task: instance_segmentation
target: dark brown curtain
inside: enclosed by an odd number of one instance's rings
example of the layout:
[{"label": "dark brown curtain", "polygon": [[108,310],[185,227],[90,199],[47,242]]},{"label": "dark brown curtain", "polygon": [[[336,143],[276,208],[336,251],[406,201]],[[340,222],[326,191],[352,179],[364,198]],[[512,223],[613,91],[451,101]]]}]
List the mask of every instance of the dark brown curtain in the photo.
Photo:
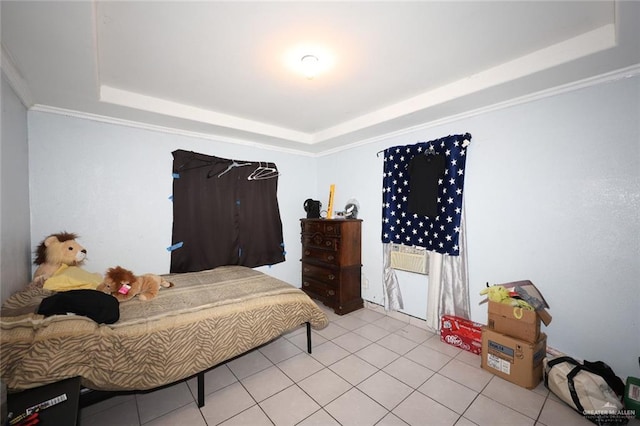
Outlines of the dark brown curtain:
[{"label": "dark brown curtain", "polygon": [[[173,228],[170,272],[175,273],[198,271],[225,265],[239,265],[254,267],[279,263],[285,261],[282,227],[277,198],[277,173],[267,174],[268,178],[248,179],[263,163],[226,159],[177,149],[173,153]],[[274,169],[276,164],[269,163]]]}]

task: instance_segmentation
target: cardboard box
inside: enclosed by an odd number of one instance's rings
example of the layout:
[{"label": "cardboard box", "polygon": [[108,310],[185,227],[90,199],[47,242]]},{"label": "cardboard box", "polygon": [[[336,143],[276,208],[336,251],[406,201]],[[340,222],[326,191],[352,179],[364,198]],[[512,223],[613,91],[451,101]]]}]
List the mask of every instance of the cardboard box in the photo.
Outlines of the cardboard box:
[{"label": "cardboard box", "polygon": [[464,318],[450,315],[443,315],[441,318],[440,337],[441,341],[447,343],[478,355],[480,355],[482,348],[482,324],[476,323]]},{"label": "cardboard box", "polygon": [[[535,285],[530,280],[525,280],[523,281],[519,281],[501,284],[498,285],[505,288],[530,304],[535,309],[538,316],[547,327],[552,320],[552,316],[548,313],[549,305]],[[488,302],[488,298],[481,301],[480,304]]]},{"label": "cardboard box", "polygon": [[482,344],[481,367],[502,378],[527,389],[533,389],[541,382],[543,374],[543,360],[546,355],[546,334],[542,333],[538,342],[533,343],[518,339],[494,331],[484,326],[482,332]]},{"label": "cardboard box", "polygon": [[493,331],[533,343],[538,342],[540,335],[540,319],[536,311],[519,308],[506,304],[489,301],[487,327]]}]

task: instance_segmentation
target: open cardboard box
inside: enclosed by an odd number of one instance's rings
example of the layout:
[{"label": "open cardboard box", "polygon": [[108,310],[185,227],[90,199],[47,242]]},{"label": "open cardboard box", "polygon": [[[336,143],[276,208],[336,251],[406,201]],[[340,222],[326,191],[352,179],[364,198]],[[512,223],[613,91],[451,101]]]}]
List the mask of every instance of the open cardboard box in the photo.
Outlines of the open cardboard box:
[{"label": "open cardboard box", "polygon": [[[522,281],[518,281],[501,284],[497,284],[517,293],[522,299],[526,301],[534,307],[537,317],[547,326],[551,323],[552,317],[546,309],[549,309],[549,305],[535,285],[530,280],[524,280]],[[488,299],[484,299],[480,304],[488,302]]]},{"label": "open cardboard box", "polygon": [[524,309],[506,304],[489,301],[488,312],[487,328],[494,331],[522,340],[533,343],[537,342],[540,336],[540,324],[541,320],[535,311]]}]

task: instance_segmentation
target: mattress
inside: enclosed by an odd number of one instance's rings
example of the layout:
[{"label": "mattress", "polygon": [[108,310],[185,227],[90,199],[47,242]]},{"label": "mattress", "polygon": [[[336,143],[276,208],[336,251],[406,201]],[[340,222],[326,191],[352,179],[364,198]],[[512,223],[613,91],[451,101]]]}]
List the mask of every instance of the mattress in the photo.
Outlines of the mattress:
[{"label": "mattress", "polygon": [[99,324],[84,316],[68,314],[46,317],[34,313],[42,300],[54,293],[31,285],[10,297],[2,306],[1,325],[1,378],[10,390],[22,390],[80,375],[84,387],[109,391],[148,390],[185,379],[265,343],[307,322],[315,329],[323,329],[328,323],[328,317],[303,291],[267,274],[242,266],[224,266],[212,270],[164,276],[175,286],[161,289],[159,295],[150,301],[131,300],[120,303],[120,320],[112,324]]}]

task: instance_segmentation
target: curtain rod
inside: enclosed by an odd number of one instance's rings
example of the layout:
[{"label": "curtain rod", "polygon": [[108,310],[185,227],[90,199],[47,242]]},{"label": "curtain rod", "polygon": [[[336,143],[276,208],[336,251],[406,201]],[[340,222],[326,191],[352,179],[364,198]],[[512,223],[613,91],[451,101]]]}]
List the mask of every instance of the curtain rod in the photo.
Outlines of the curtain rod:
[{"label": "curtain rod", "polygon": [[[472,135],[468,132],[463,135],[463,138],[468,140],[472,139]],[[386,149],[384,149],[382,150],[377,152],[376,156],[379,157],[379,156],[382,152],[383,154]],[[416,142],[419,143],[426,143],[424,142]],[[440,139],[442,139],[441,137]],[[429,140],[428,142],[430,142]]]}]

